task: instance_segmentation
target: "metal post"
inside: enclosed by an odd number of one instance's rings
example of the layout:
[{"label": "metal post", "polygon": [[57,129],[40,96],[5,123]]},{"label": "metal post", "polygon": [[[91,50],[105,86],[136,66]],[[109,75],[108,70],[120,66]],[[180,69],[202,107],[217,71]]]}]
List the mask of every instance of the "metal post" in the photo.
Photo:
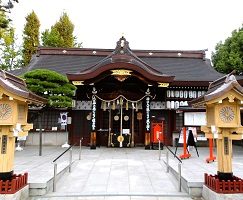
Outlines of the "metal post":
[{"label": "metal post", "polygon": [[69,172],[71,172],[71,168],[72,160],[72,148],[70,148],[70,154],[69,167]]},{"label": "metal post", "polygon": [[39,130],[40,128],[39,134],[40,132],[39,139],[39,156],[42,156],[42,118],[41,120],[42,116],[42,113],[40,113],[39,118]]},{"label": "metal post", "polygon": [[82,143],[82,139],[80,139],[80,143],[79,154],[79,160],[81,160],[81,149]]},{"label": "metal post", "polygon": [[178,184],[179,188],[178,189],[180,193],[181,191],[181,163],[178,163]]},{"label": "metal post", "polygon": [[56,192],[56,179],[57,169],[57,165],[55,161],[54,166],[54,171],[53,184],[53,192]]},{"label": "metal post", "polygon": [[161,157],[161,151],[160,142],[161,144],[160,140],[158,140],[159,142],[159,161]]},{"label": "metal post", "polygon": [[[122,138],[123,128],[122,126],[124,125],[122,125],[123,123],[122,124],[123,120],[123,100],[121,100],[120,104],[121,102],[120,109],[120,135]],[[124,146],[123,145],[123,141],[122,140],[118,142],[120,143],[119,146],[120,147]]]},{"label": "metal post", "polygon": [[167,148],[166,155],[166,159],[167,171],[165,172],[169,173],[169,153]]}]

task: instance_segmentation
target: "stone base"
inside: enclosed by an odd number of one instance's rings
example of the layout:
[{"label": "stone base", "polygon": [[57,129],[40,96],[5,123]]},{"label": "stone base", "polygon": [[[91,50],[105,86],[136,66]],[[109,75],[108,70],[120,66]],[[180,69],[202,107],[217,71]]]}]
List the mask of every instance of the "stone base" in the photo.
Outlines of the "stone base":
[{"label": "stone base", "polygon": [[215,192],[207,187],[208,186],[203,185],[203,187],[202,196],[204,200],[213,200],[211,199],[216,200],[242,200],[243,198],[243,193],[237,194],[220,194]]},{"label": "stone base", "polygon": [[0,175],[0,180],[4,181],[4,182],[8,180],[11,181],[13,176],[13,170],[9,172],[1,172]]},{"label": "stone base", "polygon": [[222,180],[229,181],[227,180],[233,181],[234,177],[233,176],[233,172],[229,173],[226,173],[217,171],[217,175],[219,180],[222,181]]},{"label": "stone base", "polygon": [[17,193],[11,194],[0,194],[0,200],[3,200],[1,199],[6,200],[28,200],[29,198],[29,187],[27,184],[26,186],[16,192]]}]

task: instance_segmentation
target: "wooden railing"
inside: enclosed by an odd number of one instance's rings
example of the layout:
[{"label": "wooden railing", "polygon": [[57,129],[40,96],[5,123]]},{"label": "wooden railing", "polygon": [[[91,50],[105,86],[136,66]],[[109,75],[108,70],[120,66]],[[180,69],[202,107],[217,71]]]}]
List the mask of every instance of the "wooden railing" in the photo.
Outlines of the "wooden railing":
[{"label": "wooden railing", "polygon": [[224,181],[226,180],[224,180],[220,181],[217,176],[218,175],[213,176],[206,173],[204,174],[205,180],[205,185],[209,188],[217,193],[229,194],[242,193],[243,193],[243,179],[241,179],[235,176],[233,176],[233,180]]},{"label": "wooden railing", "polygon": [[26,186],[28,181],[28,173],[24,173],[24,175],[18,175],[14,174],[12,180],[2,181],[1,179],[0,184],[0,194],[13,194],[17,192],[19,190]]}]

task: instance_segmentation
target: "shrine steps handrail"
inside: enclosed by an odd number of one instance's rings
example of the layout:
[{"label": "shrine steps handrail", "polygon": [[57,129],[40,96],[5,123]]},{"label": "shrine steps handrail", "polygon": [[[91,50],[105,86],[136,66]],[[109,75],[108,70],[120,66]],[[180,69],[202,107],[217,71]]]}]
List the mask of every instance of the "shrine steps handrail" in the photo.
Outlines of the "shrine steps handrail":
[{"label": "shrine steps handrail", "polygon": [[53,184],[53,192],[56,192],[56,181],[57,177],[56,179],[57,175],[57,165],[56,161],[68,151],[70,150],[69,166],[69,172],[71,172],[72,158],[72,147],[76,145],[79,141],[79,160],[81,160],[81,150],[82,142],[83,138],[79,138],[81,139],[77,141],[77,142],[70,146],[62,153],[56,158],[53,160],[54,168]]}]

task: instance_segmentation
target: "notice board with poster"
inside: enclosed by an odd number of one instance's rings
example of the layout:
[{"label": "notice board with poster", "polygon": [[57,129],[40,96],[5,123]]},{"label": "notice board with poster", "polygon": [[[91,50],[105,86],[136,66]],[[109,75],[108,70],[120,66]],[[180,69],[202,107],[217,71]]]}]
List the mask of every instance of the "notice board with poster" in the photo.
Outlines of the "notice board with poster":
[{"label": "notice board with poster", "polygon": [[191,127],[198,126],[205,126],[206,124],[206,112],[184,112],[184,126],[193,126]]}]

